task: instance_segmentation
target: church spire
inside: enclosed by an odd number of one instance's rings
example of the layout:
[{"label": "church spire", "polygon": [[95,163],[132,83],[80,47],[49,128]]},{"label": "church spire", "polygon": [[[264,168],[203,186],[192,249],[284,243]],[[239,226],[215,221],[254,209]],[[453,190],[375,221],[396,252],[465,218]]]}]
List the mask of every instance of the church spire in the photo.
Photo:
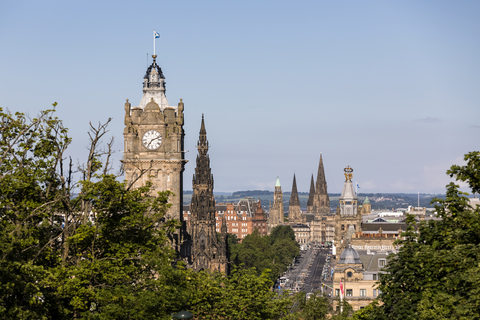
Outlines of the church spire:
[{"label": "church spire", "polygon": [[209,144],[206,135],[206,131],[204,121],[204,117],[202,114],[201,130],[200,128],[199,139],[197,143],[198,154],[196,160],[196,166],[192,184],[194,191],[196,186],[202,184],[207,186],[207,190],[212,192],[211,196],[213,200],[213,176],[211,173],[210,162],[208,154],[207,155]]},{"label": "church spire", "polygon": [[311,179],[310,189],[309,196],[307,202],[307,208],[308,212],[312,212],[311,209],[312,208],[314,204],[315,190],[315,186],[314,181],[313,174],[312,172]]},{"label": "church spire", "polygon": [[317,175],[317,179],[315,189],[317,195],[323,195],[327,194],[327,185],[325,177],[323,161],[322,154],[320,155],[319,166]]},{"label": "church spire", "polygon": [[289,206],[300,206],[300,203],[297,189],[296,178],[294,173],[292,189],[290,200],[289,202]]},{"label": "church spire", "polygon": [[199,134],[199,139],[197,143],[197,148],[199,152],[199,154],[206,155],[208,151],[209,145],[208,141],[206,136],[207,134],[205,127],[204,119],[204,115],[202,113],[202,119],[201,126]]}]

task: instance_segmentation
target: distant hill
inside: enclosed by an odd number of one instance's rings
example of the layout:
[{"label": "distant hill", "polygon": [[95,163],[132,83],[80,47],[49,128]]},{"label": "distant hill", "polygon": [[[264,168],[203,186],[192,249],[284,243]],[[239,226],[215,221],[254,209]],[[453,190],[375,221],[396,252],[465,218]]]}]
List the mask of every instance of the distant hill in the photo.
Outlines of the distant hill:
[{"label": "distant hill", "polygon": [[[418,194],[396,193],[358,193],[359,202],[363,202],[367,195],[371,203],[372,209],[388,209],[407,208],[409,205],[414,206],[418,206]],[[218,192],[214,192],[216,203],[237,203],[241,198],[249,197],[262,200],[263,209],[268,209],[270,203],[273,202],[273,191],[263,190],[249,190],[245,191],[237,191],[232,193]],[[434,197],[445,199],[445,194],[420,194],[420,207],[434,207],[430,203]],[[341,193],[329,193],[330,201],[330,207],[334,210],[338,205],[338,199]],[[299,192],[300,203],[302,210],[306,210],[308,197],[308,192]],[[192,191],[184,191],[183,205],[189,205],[191,201]],[[288,205],[290,198],[290,192],[284,192],[283,196],[285,212],[288,212]]]}]

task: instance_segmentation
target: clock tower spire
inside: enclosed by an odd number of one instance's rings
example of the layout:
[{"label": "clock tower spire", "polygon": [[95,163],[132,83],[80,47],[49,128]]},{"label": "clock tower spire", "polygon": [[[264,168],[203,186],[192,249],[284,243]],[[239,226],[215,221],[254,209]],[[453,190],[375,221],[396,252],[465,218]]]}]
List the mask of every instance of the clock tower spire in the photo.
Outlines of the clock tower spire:
[{"label": "clock tower spire", "polygon": [[[169,196],[170,207],[167,213],[167,218],[173,218],[183,222],[183,174],[186,161],[184,157],[184,104],[182,100],[175,106],[170,106],[166,97],[165,77],[156,60],[157,56],[153,55],[153,63],[148,67],[143,80],[143,95],[138,106],[132,107],[128,100],[125,105],[124,152],[123,161],[126,181],[129,187],[137,188],[144,185],[148,181],[152,181],[154,197],[159,191],[170,191],[174,194]],[[174,241],[178,250],[184,233],[184,227],[175,234]]]}]

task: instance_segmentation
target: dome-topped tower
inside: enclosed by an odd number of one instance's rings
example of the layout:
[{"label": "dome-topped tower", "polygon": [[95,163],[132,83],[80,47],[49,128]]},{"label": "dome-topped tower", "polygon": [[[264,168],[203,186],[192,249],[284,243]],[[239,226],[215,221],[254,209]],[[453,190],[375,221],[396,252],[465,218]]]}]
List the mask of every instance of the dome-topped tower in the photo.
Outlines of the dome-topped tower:
[{"label": "dome-topped tower", "polygon": [[349,247],[344,250],[343,251],[340,256],[340,258],[338,262],[338,264],[361,264],[360,256],[359,256],[358,252],[349,245]]},{"label": "dome-topped tower", "polygon": [[[139,106],[133,108],[127,99],[125,106],[125,117],[123,161],[126,180],[130,188],[138,188],[152,182],[151,196],[157,196],[159,191],[171,191],[172,193],[169,197],[170,206],[165,217],[183,221],[183,175],[185,163],[184,138],[184,104],[181,98],[177,106],[170,106],[165,95],[165,85],[163,72],[156,62],[156,55],[153,55],[153,63],[149,66],[145,75],[142,89],[143,93]],[[182,255],[188,255],[183,241],[185,234],[185,224],[181,228],[176,231],[172,238],[176,249],[182,251]]]},{"label": "dome-topped tower", "polygon": [[[151,65],[147,69],[143,82],[143,96],[138,107],[144,109],[147,104],[152,100],[159,105],[161,111],[170,106],[166,97],[166,86],[165,77],[160,66],[156,62],[157,55],[152,55],[153,61]],[[173,105],[172,108],[177,109]]]},{"label": "dome-topped tower", "polygon": [[352,180],[351,182],[353,169],[348,165],[344,170],[344,174],[346,179],[344,185],[340,199],[339,197],[340,213],[342,215],[356,215],[357,211],[357,196],[354,190]]}]

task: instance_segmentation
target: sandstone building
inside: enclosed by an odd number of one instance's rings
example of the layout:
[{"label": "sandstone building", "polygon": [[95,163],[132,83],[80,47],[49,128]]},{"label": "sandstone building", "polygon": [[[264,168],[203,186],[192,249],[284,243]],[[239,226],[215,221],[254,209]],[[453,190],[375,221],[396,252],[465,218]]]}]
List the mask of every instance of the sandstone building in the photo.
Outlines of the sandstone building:
[{"label": "sandstone building", "polygon": [[274,201],[269,210],[268,225],[268,234],[275,227],[284,223],[284,213],[283,194],[280,183],[279,177],[277,177],[274,194]]},{"label": "sandstone building", "polygon": [[[125,104],[124,153],[122,162],[124,166],[125,178],[128,184],[135,188],[142,186],[149,180],[153,183],[153,196],[158,191],[169,191],[173,192],[169,199],[171,206],[167,213],[167,218],[173,218],[183,222],[182,212],[183,194],[183,174],[186,161],[184,157],[184,104],[181,99],[177,106],[170,106],[166,96],[165,78],[160,67],[156,62],[156,55],[153,55],[153,62],[148,68],[143,80],[143,95],[138,106],[132,107],[128,100]],[[180,247],[186,235],[184,226],[175,233],[173,241],[176,249],[180,252]],[[187,251],[185,247],[181,250],[183,256],[187,256]]]}]

